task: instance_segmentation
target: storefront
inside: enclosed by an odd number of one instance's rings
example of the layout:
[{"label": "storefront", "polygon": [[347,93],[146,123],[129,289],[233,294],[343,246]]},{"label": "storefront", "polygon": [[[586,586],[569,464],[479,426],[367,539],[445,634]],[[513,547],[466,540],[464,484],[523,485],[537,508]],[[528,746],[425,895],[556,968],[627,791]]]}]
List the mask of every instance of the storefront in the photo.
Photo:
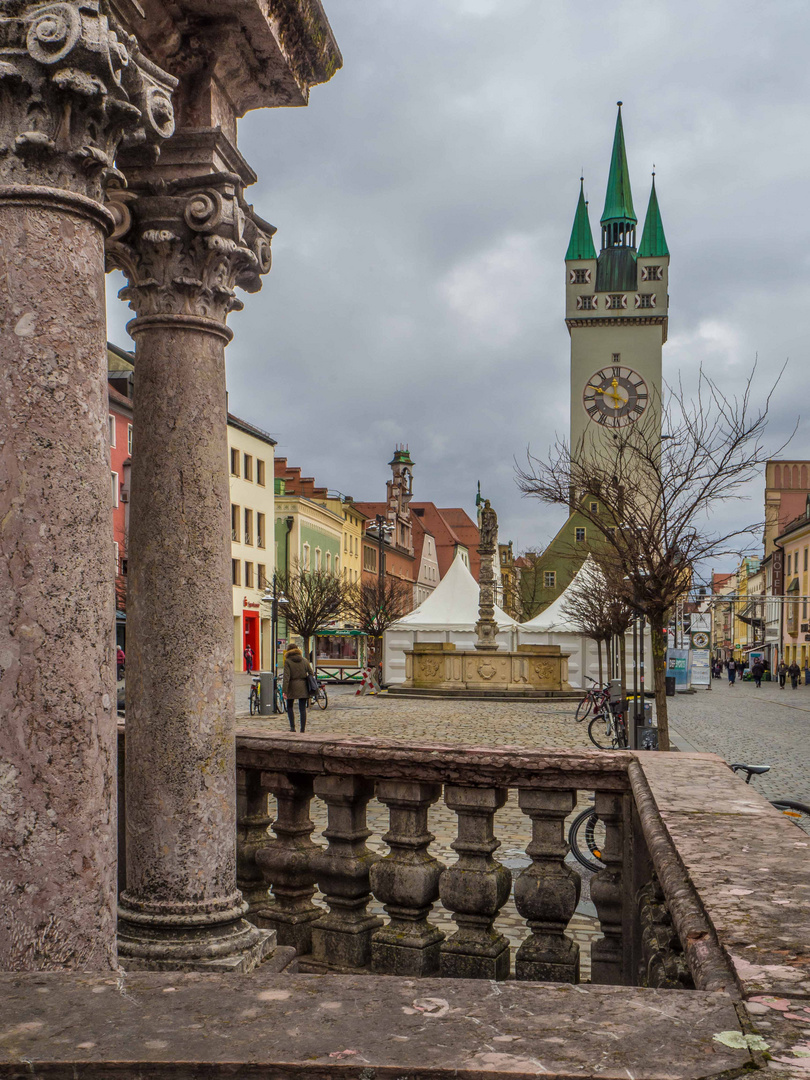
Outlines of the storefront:
[{"label": "storefront", "polygon": [[334,682],[358,681],[366,664],[367,651],[365,634],[360,630],[348,628],[335,628],[316,635],[316,654],[318,673],[321,678]]},{"label": "storefront", "polygon": [[261,661],[259,604],[254,604],[245,599],[242,617],[242,662],[241,669],[246,671],[247,667],[244,657],[245,652],[249,646],[253,655],[252,667],[254,671],[260,669]]}]

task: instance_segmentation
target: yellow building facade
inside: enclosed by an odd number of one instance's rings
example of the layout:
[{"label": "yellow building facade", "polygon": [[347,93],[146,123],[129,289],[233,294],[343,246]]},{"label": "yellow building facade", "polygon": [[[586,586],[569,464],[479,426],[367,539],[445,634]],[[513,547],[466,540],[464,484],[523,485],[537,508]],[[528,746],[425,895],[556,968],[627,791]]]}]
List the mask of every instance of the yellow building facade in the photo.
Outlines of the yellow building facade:
[{"label": "yellow building facade", "polygon": [[807,666],[810,656],[810,614],[808,610],[809,577],[808,564],[810,557],[810,514],[794,522],[776,541],[783,547],[785,572],[785,596],[782,615],[783,653],[785,661],[789,664],[795,661],[803,669]]},{"label": "yellow building facade", "polygon": [[245,650],[249,645],[253,653],[253,670],[261,670],[271,659],[271,628],[267,604],[263,609],[262,600],[267,584],[272,581],[275,564],[274,524],[275,516],[274,483],[274,461],[275,441],[264,432],[229,414],[227,428],[230,483],[230,502],[233,615],[233,642],[235,671],[245,671]]}]

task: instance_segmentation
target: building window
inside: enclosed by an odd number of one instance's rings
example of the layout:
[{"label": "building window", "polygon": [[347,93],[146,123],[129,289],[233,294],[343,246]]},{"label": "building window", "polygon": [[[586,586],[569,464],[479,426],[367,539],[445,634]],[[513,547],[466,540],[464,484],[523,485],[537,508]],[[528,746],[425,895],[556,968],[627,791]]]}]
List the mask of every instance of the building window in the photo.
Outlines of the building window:
[{"label": "building window", "polygon": [[127,576],[128,566],[128,562],[126,558],[122,558],[121,561],[121,573],[123,576]]},{"label": "building window", "polygon": [[336,554],[335,559],[335,575],[339,577],[340,571],[340,559]]},{"label": "building window", "polygon": [[577,297],[576,306],[578,310],[595,310],[597,297],[593,295],[581,295]]},{"label": "building window", "polygon": [[326,564],[325,568],[327,573],[331,573],[331,552],[326,552]]},{"label": "building window", "polygon": [[246,561],[244,565],[244,571],[245,575],[244,582],[246,588],[254,588],[254,570],[252,562]]},{"label": "building window", "polygon": [[115,417],[112,413],[108,415],[109,435],[109,444],[112,448],[116,446],[116,430]]},{"label": "building window", "polygon": [[590,282],[591,273],[589,269],[585,268],[579,268],[571,271],[571,283],[576,284],[586,284]]},{"label": "building window", "polygon": [[605,531],[607,536],[614,540],[615,534],[616,530],[614,526],[608,526]]},{"label": "building window", "polygon": [[133,425],[128,423],[127,434],[127,447],[128,453],[131,457],[132,452],[133,440]]},{"label": "building window", "polygon": [[253,478],[253,460],[252,455],[244,454],[243,457],[243,471],[244,479],[252,482]]},{"label": "building window", "polygon": [[803,570],[806,572],[808,569],[808,549],[806,546],[803,553]]},{"label": "building window", "polygon": [[787,566],[786,575],[790,577],[791,571],[791,554],[787,554]]},{"label": "building window", "polygon": [[256,483],[260,486],[265,486],[265,460],[256,458]]},{"label": "building window", "polygon": [[376,549],[368,545],[364,545],[363,550],[363,569],[370,572],[377,572],[377,553]]},{"label": "building window", "polygon": [[586,538],[586,531],[585,527],[576,527],[575,530],[575,542],[585,542]]},{"label": "building window", "polygon": [[256,541],[258,548],[265,548],[265,514],[257,511]]},{"label": "building window", "polygon": [[240,507],[233,504],[231,506],[231,519],[232,541],[238,543],[240,542]]},{"label": "building window", "polygon": [[626,296],[622,294],[610,294],[607,299],[607,308],[614,310],[626,308]]},{"label": "building window", "polygon": [[304,570],[310,570],[310,546],[307,542],[303,546],[303,566]]},{"label": "building window", "polygon": [[115,574],[118,575],[119,571],[119,545],[117,542],[113,542],[114,551],[115,569]]},{"label": "building window", "polygon": [[320,573],[321,567],[321,549],[316,547],[315,554],[315,571]]},{"label": "building window", "polygon": [[231,474],[235,476],[239,476],[239,450],[233,447],[230,452],[231,458]]},{"label": "building window", "polygon": [[544,587],[548,588],[552,588],[556,587],[556,571],[544,571],[543,580]]},{"label": "building window", "polygon": [[641,276],[641,281],[650,281],[663,280],[663,271],[661,265],[652,265],[650,266],[642,267]]},{"label": "building window", "polygon": [[344,553],[346,553],[348,549],[349,538],[345,533],[344,535],[344,543],[343,547]]},{"label": "building window", "polygon": [[589,508],[590,512],[594,513],[598,513],[598,502],[594,501],[589,502]]},{"label": "building window", "polygon": [[250,545],[253,543],[253,510],[245,508],[244,513],[244,543]]},{"label": "building window", "polygon": [[646,309],[655,308],[655,294],[643,294],[637,294],[636,299],[636,307]]},{"label": "building window", "polygon": [[266,564],[257,564],[257,587],[263,591],[267,585],[266,570]]},{"label": "building window", "polygon": [[112,500],[112,504],[115,509],[119,504],[119,496],[118,473],[113,471],[111,474]]},{"label": "building window", "polygon": [[232,559],[232,584],[237,587],[241,586],[241,562],[237,559]]}]

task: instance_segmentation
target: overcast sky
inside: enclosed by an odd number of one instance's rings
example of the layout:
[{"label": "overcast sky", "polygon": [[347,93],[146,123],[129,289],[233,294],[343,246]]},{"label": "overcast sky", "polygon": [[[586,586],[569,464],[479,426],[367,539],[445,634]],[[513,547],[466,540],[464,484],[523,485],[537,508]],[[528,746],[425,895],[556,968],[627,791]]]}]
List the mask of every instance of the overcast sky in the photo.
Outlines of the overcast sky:
[{"label": "overcast sky", "polygon": [[[564,259],[583,168],[597,241],[618,98],[622,102],[636,213],[643,222],[653,162],[671,258],[669,339],[664,351],[664,378],[691,381],[700,362],[728,391],[740,386],[758,353],[762,391],[774,370],[790,359],[769,429],[773,443],[803,415],[788,454],[810,458],[808,351],[810,339],[810,227],[806,208],[810,173],[810,4],[788,0],[766,5],[732,0],[629,0],[598,5],[518,0],[323,0],[345,62],[331,82],[312,91],[309,108],[257,112],[240,121],[240,148],[260,176],[248,195],[260,215],[277,225],[273,268],[263,287],[230,322],[236,336],[227,353],[231,410],[277,437],[277,452],[325,485],[364,500],[383,499],[394,444],[410,444],[416,498],[473,510],[477,480],[499,513],[501,541],[513,539],[518,550],[546,544],[561,521],[561,513],[520,497],[515,486],[513,458],[546,451],[555,434],[568,433],[569,339],[564,322]],[[119,280],[110,279],[110,338],[131,349],[123,326],[132,313],[114,297]],[[762,517],[762,485],[725,513],[742,524]]]}]

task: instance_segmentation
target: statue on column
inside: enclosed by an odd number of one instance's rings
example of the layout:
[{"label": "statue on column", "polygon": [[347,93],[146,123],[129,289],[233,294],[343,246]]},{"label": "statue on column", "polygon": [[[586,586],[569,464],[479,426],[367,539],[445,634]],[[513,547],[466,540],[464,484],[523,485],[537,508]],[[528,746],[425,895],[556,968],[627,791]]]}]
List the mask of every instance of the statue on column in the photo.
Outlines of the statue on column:
[{"label": "statue on column", "polygon": [[485,651],[494,651],[498,649],[497,638],[498,628],[494,617],[495,595],[495,575],[494,564],[497,551],[497,538],[498,534],[497,515],[488,500],[484,500],[483,506],[480,511],[480,540],[478,552],[481,557],[479,580],[479,619],[476,625],[477,637],[475,649]]}]

